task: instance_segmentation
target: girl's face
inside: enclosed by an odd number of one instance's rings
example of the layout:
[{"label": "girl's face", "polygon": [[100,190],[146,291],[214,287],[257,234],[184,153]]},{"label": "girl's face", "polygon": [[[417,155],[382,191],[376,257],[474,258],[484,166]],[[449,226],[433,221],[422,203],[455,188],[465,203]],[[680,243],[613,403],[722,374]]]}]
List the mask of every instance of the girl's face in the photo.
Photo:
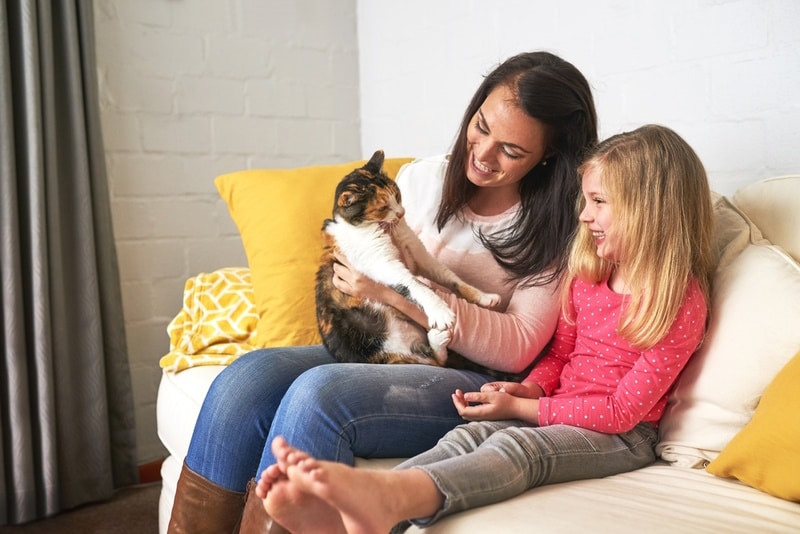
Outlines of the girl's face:
[{"label": "girl's face", "polygon": [[614,207],[603,187],[601,169],[596,166],[587,169],[582,178],[582,192],[585,202],[585,206],[579,216],[579,220],[586,225],[594,239],[597,249],[597,256],[613,263],[620,263],[622,256],[617,237],[614,232],[614,224],[615,218]]},{"label": "girl's face", "polygon": [[479,187],[505,187],[516,184],[535,166],[540,163],[546,153],[546,128],[544,124],[528,115],[518,107],[514,95],[508,87],[498,86],[491,91],[473,118],[467,133],[468,159],[466,166],[466,175],[470,182]]}]

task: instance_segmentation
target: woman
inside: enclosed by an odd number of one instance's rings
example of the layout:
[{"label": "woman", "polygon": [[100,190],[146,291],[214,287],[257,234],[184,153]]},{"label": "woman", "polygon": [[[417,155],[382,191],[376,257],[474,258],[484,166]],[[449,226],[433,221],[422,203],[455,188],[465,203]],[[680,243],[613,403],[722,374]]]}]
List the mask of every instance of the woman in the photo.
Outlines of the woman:
[{"label": "woman", "polygon": [[[577,167],[588,150],[597,143],[597,123],[591,91],[583,75],[571,64],[549,53],[533,52],[510,57],[487,76],[468,105],[450,157],[421,160],[404,168],[398,177],[409,224],[430,251],[466,281],[503,298],[495,310],[486,310],[439,291],[457,314],[449,347],[477,364],[505,373],[520,373],[529,367],[550,341],[556,325],[559,308],[557,288],[565,268],[568,242],[576,227],[573,209],[578,196]],[[276,461],[268,444],[278,435],[317,458],[352,464],[355,457],[408,457],[432,447],[439,438],[462,421],[450,398],[454,389],[475,390],[493,379],[490,375],[471,371],[413,365],[339,364],[320,346],[257,350],[242,357],[218,376],[204,401],[178,485],[169,531],[220,532],[231,530],[241,516],[243,491],[252,492],[254,477]],[[396,306],[425,327],[427,318],[386,288],[369,282],[343,265],[336,270],[334,285],[347,293],[379,299]],[[241,531],[266,521],[260,500],[248,498]]]}]

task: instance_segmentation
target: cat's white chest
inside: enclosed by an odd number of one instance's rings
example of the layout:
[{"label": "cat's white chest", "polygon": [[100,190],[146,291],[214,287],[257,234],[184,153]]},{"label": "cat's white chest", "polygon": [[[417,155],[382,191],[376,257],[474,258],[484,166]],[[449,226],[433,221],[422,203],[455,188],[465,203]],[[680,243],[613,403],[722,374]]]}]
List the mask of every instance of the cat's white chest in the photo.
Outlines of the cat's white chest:
[{"label": "cat's white chest", "polygon": [[355,226],[337,219],[335,222],[326,226],[325,231],[335,238],[340,251],[345,254],[350,265],[357,271],[365,273],[371,271],[375,264],[399,258],[399,254],[392,242],[391,236],[386,233],[378,224],[371,224],[360,226]]}]

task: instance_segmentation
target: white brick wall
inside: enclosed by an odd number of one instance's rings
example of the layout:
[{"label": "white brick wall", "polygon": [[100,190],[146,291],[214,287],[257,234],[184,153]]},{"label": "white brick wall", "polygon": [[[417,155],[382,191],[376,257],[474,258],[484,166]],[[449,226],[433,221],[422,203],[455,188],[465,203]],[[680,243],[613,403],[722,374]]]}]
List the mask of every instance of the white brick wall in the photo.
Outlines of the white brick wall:
[{"label": "white brick wall", "polygon": [[573,0],[551,1],[509,0],[406,0],[402,2],[358,0],[362,134],[364,152],[381,145],[392,155],[426,155],[448,151],[465,106],[485,73],[508,56],[523,51],[542,49],[557,53],[582,70],[594,88],[602,138],[652,121],[671,126],[691,143],[705,163],[714,189],[729,194],[740,186],[766,176],[800,172],[800,3],[795,0]]},{"label": "white brick wall", "polygon": [[212,183],[216,175],[246,168],[287,167],[316,163],[347,161],[361,157],[358,112],[358,68],[354,0],[292,0],[95,0],[96,42],[101,100],[101,112],[112,199],[112,210],[123,289],[123,299],[136,410],[139,464],[162,458],[165,453],[156,435],[155,402],[160,373],[157,360],[169,349],[165,326],[181,307],[183,284],[190,275],[224,266],[247,264],[237,231]]}]

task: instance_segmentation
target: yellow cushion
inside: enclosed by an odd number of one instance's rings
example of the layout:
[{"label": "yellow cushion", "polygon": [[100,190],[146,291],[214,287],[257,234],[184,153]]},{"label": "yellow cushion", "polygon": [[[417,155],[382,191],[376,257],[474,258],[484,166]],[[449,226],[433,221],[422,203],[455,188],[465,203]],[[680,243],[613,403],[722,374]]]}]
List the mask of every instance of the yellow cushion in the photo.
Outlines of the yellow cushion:
[{"label": "yellow cushion", "polygon": [[[248,170],[222,175],[215,179],[216,186],[240,232],[251,273],[257,312],[259,317],[255,346],[261,347],[288,346],[315,344],[320,342],[315,315],[314,280],[321,256],[322,246],[321,228],[323,220],[331,216],[336,185],[348,172],[363,165],[365,160],[341,164],[290,169],[264,170]],[[384,169],[390,177],[395,177],[401,166],[411,158],[394,158],[385,160]]]},{"label": "yellow cushion", "polygon": [[182,309],[166,328],[170,338],[170,352],[160,359],[160,366],[165,370],[176,372],[200,365],[227,365],[240,355],[254,349],[253,341],[258,320],[254,302],[250,273],[248,268],[226,268],[210,273],[202,273],[186,280]]},{"label": "yellow cushion", "polygon": [[787,500],[800,501],[800,404],[800,352],[798,352],[778,374],[766,389],[750,422],[741,430],[706,468],[708,472],[721,477],[736,478],[748,485]]}]

